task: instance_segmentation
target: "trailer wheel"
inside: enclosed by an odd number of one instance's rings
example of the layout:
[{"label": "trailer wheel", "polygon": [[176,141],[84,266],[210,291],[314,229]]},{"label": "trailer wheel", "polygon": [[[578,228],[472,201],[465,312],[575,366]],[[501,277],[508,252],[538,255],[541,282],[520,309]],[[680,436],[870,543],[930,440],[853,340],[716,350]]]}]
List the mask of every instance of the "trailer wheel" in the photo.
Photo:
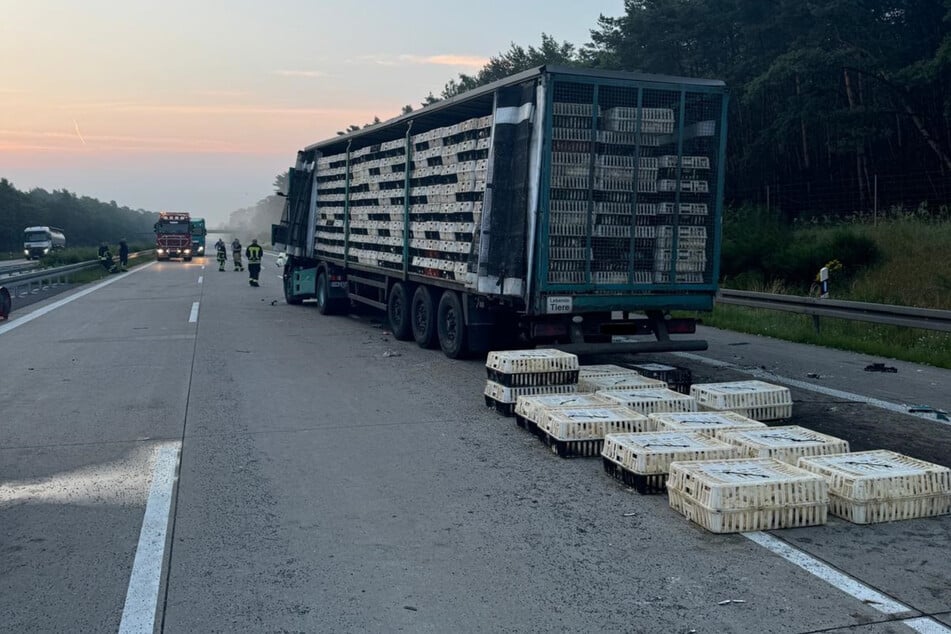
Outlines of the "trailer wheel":
[{"label": "trailer wheel", "polygon": [[324,315],[331,315],[339,313],[339,303],[329,297],[329,286],[326,274],[323,270],[318,275],[316,283],[316,287],[317,303],[319,312]]},{"label": "trailer wheel", "polygon": [[411,323],[410,298],[405,284],[397,281],[390,289],[387,301],[387,314],[391,331],[395,339],[405,341],[412,339],[413,335]]},{"label": "trailer wheel", "polygon": [[463,358],[467,352],[466,329],[461,302],[457,293],[451,290],[445,290],[442,295],[439,302],[437,313],[437,320],[438,338],[441,349],[446,356],[454,359]]},{"label": "trailer wheel", "polygon": [[437,343],[436,313],[432,294],[429,288],[421,285],[417,287],[412,297],[411,310],[411,322],[413,337],[419,346],[423,348],[435,348]]}]

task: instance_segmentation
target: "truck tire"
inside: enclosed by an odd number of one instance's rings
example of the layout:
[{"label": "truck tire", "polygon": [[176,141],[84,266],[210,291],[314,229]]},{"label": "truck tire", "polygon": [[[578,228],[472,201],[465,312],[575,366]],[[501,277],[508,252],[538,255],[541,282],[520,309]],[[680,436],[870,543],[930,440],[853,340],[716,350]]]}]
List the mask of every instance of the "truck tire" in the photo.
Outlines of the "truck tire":
[{"label": "truck tire", "polygon": [[318,275],[316,282],[316,297],[319,312],[324,315],[331,315],[339,313],[339,303],[329,297],[329,283],[325,272],[321,271]]},{"label": "truck tire", "polygon": [[405,341],[412,339],[413,335],[411,323],[410,296],[407,286],[400,282],[395,282],[390,289],[387,300],[387,313],[390,329],[394,338],[398,340]]},{"label": "truck tire", "polygon": [[445,290],[440,299],[437,311],[437,326],[439,345],[443,352],[447,357],[455,359],[463,358],[467,355],[466,327],[464,320],[464,315],[461,302],[457,293],[451,290]]},{"label": "truck tire", "polygon": [[417,287],[412,297],[411,310],[411,323],[413,338],[421,348],[435,348],[438,340],[436,321],[436,313],[432,293],[428,287],[422,285]]}]

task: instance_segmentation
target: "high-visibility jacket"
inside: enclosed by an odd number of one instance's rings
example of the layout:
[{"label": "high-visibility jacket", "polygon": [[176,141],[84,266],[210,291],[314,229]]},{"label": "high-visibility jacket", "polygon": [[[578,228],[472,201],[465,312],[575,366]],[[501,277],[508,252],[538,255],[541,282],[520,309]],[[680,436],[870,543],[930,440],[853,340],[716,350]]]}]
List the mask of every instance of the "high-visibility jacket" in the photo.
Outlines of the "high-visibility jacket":
[{"label": "high-visibility jacket", "polygon": [[259,245],[253,244],[247,247],[245,255],[247,256],[249,263],[259,263],[263,256],[263,248]]}]

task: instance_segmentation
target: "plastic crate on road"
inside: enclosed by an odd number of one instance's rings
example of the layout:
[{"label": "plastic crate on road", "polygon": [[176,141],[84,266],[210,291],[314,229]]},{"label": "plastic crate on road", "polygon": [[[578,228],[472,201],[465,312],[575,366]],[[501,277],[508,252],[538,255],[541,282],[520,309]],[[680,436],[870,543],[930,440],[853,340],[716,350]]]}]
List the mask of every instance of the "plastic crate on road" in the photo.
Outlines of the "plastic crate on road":
[{"label": "plastic crate on road", "polygon": [[799,457],[848,453],[849,445],[847,441],[802,427],[793,425],[767,428],[728,431],[719,435],[721,439],[740,448],[740,457],[761,458],[774,458],[796,466]]},{"label": "plastic crate on road", "polygon": [[645,363],[643,364],[633,364],[632,368],[640,374],[644,376],[662,381],[666,383],[668,388],[688,395],[692,382],[692,374],[690,369],[656,363]]},{"label": "plastic crate on road", "polygon": [[951,469],[886,450],[879,450],[836,455],[804,457],[799,459],[798,467],[822,476],[830,485],[830,513],[854,523],[866,524],[941,515],[951,513]]},{"label": "plastic crate on road", "polygon": [[487,354],[486,367],[488,379],[508,387],[523,387],[572,384],[578,381],[579,362],[576,355],[552,349],[534,349],[530,350],[494,351]]},{"label": "plastic crate on road", "polygon": [[579,377],[578,386],[579,392],[590,392],[624,390],[655,389],[665,389],[668,385],[662,381],[643,376],[630,370],[627,374],[610,376]]},{"label": "plastic crate on road", "polygon": [[714,533],[744,532],[819,525],[826,523],[829,506],[829,485],[821,476],[774,459],[766,458],[716,461],[672,462],[667,483],[670,507]]},{"label": "plastic crate on road", "polygon": [[506,416],[513,416],[518,397],[548,394],[571,394],[576,392],[576,385],[559,385],[516,387],[508,387],[492,381],[487,381],[484,393],[486,405],[493,407],[500,413]]},{"label": "plastic crate on road", "polygon": [[702,412],[680,413],[672,412],[650,414],[650,418],[656,422],[659,430],[674,431],[696,431],[718,439],[723,432],[741,429],[765,429],[768,425],[733,412]]},{"label": "plastic crate on road", "polygon": [[695,384],[691,387],[690,394],[696,398],[702,410],[733,411],[759,421],[789,419],[792,415],[792,397],[788,388],[756,380],[730,382]]},{"label": "plastic crate on road", "polygon": [[615,433],[652,431],[655,425],[645,416],[631,409],[617,405],[607,405],[599,407],[576,407],[553,409],[544,411],[538,422],[539,435],[557,454],[564,458],[575,456],[598,456],[601,452],[605,435]]},{"label": "plastic crate on road", "polygon": [[645,415],[663,412],[696,412],[698,403],[692,397],[669,389],[637,389],[635,390],[606,390],[595,392],[599,396],[635,410]]},{"label": "plastic crate on road", "polygon": [[534,433],[538,433],[538,423],[539,417],[549,410],[571,407],[595,407],[608,405],[609,402],[592,394],[579,394],[565,394],[526,396],[518,396],[514,411],[517,424],[521,427],[525,428]]},{"label": "plastic crate on road", "polygon": [[725,460],[738,457],[738,447],[696,432],[649,432],[606,435],[601,455],[606,472],[643,494],[662,492],[666,489],[666,482],[670,464],[675,461],[714,460]]}]

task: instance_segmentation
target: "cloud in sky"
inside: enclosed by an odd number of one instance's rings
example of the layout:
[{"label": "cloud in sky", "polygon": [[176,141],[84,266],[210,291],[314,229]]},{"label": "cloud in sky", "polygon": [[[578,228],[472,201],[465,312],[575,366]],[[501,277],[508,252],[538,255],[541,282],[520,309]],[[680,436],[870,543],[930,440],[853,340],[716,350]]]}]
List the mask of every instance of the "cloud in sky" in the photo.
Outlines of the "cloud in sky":
[{"label": "cloud in sky", "polygon": [[303,70],[284,69],[273,71],[274,74],[285,77],[295,77],[318,78],[328,76],[325,72],[317,70]]}]

